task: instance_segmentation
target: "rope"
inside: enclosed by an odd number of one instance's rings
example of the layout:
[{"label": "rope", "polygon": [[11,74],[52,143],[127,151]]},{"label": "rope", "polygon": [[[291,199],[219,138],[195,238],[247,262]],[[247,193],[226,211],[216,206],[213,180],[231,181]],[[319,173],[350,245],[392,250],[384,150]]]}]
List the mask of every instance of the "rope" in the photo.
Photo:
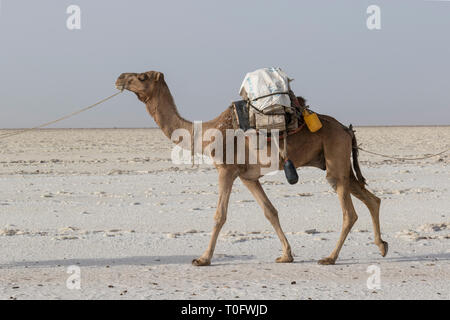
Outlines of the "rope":
[{"label": "rope", "polygon": [[377,155],[382,157],[389,158],[397,160],[421,160],[431,158],[443,154],[447,153],[450,149],[445,150],[436,154],[415,158],[408,158],[396,157],[382,154],[371,151],[366,150],[358,146],[358,149],[362,151],[370,154]]},{"label": "rope", "polygon": [[[91,105],[69,114],[52,121],[34,127],[21,130],[15,132],[9,133],[0,134],[0,140],[13,136],[21,134],[48,126],[62,121],[86,111],[87,111],[109,100],[123,92],[122,90]],[[358,146],[358,149],[364,152],[371,154],[376,155],[387,158],[398,160],[421,160],[426,159],[437,156],[447,153],[450,149],[445,150],[436,154],[415,158],[410,158],[396,157],[388,155],[377,153],[372,151],[366,150]],[[281,138],[286,138],[287,136],[295,133],[299,131],[303,128],[304,124],[303,123],[300,127],[286,134]],[[191,153],[192,159],[194,153],[191,149]],[[268,137],[268,141],[270,141],[270,137]],[[284,94],[284,92],[280,92],[282,93],[277,94]],[[263,98],[265,96],[257,98]],[[193,163],[194,166],[194,160]]]},{"label": "rope", "polygon": [[249,98],[249,101],[254,101],[264,98],[275,95],[289,94],[289,91],[285,92],[275,92],[271,93],[261,96],[258,97],[251,100]]},{"label": "rope", "polygon": [[105,102],[109,100],[123,92],[123,90],[103,99],[96,103],[86,107],[67,115],[50,122],[45,123],[38,126],[21,130],[10,133],[5,133],[0,135],[0,140],[3,139],[13,136],[28,132],[34,130],[42,128],[59,122],[69,118],[86,111],[95,107],[100,104]]}]

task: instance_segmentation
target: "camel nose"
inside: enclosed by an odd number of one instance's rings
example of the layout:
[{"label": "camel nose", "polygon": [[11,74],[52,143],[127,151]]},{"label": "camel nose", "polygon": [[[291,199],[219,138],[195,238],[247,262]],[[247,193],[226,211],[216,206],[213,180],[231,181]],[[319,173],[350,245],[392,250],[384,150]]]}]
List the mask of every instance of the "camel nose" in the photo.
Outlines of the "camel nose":
[{"label": "camel nose", "polygon": [[121,82],[122,80],[122,83],[125,79],[127,74],[126,73],[122,73],[117,79],[117,82]]},{"label": "camel nose", "polygon": [[116,83],[116,88],[120,90],[123,90],[125,87],[126,73],[123,73],[117,78]]}]

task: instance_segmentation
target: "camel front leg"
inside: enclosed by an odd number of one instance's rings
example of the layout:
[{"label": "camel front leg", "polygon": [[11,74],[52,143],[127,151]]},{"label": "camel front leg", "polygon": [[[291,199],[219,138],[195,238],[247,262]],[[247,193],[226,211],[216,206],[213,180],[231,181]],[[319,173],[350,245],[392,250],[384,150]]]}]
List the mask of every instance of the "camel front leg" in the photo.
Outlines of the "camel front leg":
[{"label": "camel front leg", "polygon": [[215,248],[217,240],[219,234],[221,229],[225,223],[227,214],[228,205],[233,183],[237,176],[233,171],[229,171],[224,169],[219,169],[219,198],[216,212],[214,216],[215,224],[213,228],[212,235],[207,249],[200,258],[192,260],[192,264],[195,266],[207,266],[211,264],[211,259],[213,255]]},{"label": "camel front leg", "polygon": [[252,194],[256,200],[263,210],[266,217],[272,225],[276,232],[282,244],[283,252],[282,256],[277,258],[276,261],[278,263],[288,263],[293,262],[293,259],[290,245],[281,227],[279,220],[277,211],[271,203],[258,180],[246,180],[241,178],[242,181]]}]

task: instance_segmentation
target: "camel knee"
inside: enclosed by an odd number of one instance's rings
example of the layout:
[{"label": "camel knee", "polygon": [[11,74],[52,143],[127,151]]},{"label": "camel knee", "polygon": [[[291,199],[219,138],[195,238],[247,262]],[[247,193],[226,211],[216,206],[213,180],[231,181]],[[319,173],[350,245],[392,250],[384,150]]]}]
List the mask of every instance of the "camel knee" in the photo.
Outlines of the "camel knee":
[{"label": "camel knee", "polygon": [[269,207],[264,209],[264,214],[267,219],[272,222],[278,220],[278,211],[274,208],[273,207],[271,208]]},{"label": "camel knee", "polygon": [[352,213],[354,214],[345,215],[344,218],[344,227],[350,229],[351,229],[358,219],[356,212]]},{"label": "camel knee", "polygon": [[374,194],[368,190],[364,188],[362,189],[363,193],[362,196],[367,199],[374,203],[375,205],[379,207],[381,203],[381,199]]},{"label": "camel knee", "polygon": [[226,220],[226,214],[224,214],[221,212],[217,212],[215,216],[214,217],[215,222],[215,226],[220,228],[225,224]]},{"label": "camel knee", "polygon": [[224,227],[222,226],[224,225],[226,221],[226,217],[220,217],[219,219],[215,219],[215,226],[218,228]]},{"label": "camel knee", "polygon": [[333,177],[329,176],[326,177],[326,178],[328,182],[335,192],[336,190],[337,192],[337,179]]},{"label": "camel knee", "polygon": [[379,213],[379,209],[381,204],[381,199],[374,195],[370,193],[369,192],[367,201],[365,201],[365,203],[369,209],[370,212],[373,216],[378,217]]},{"label": "camel knee", "polygon": [[377,197],[374,195],[373,194],[374,203],[374,207],[375,207],[373,211],[376,216],[378,217],[379,215],[379,211],[381,204],[381,199]]}]

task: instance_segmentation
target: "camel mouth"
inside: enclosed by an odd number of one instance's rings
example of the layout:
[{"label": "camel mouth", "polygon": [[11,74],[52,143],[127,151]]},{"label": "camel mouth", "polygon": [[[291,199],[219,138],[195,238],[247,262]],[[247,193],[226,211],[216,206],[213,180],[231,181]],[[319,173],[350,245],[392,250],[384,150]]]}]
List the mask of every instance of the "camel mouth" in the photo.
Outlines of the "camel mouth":
[{"label": "camel mouth", "polygon": [[125,88],[125,86],[123,85],[116,85],[116,88],[121,91],[123,91]]}]

